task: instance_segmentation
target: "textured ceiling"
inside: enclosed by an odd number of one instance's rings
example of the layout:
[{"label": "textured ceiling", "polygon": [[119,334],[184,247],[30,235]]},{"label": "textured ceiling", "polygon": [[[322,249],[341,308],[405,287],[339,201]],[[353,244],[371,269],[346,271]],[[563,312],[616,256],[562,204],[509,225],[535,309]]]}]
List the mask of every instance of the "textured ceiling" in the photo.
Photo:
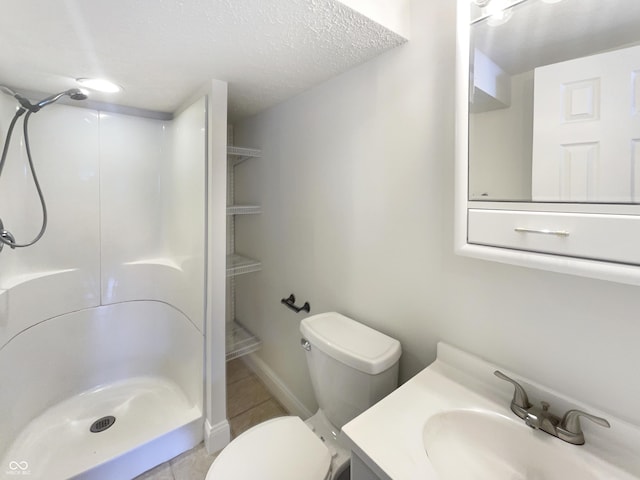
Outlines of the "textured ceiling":
[{"label": "textured ceiling", "polygon": [[335,0],[51,0],[41,1],[19,0],[0,0],[0,82],[19,92],[32,91],[50,94],[74,87],[73,78],[104,76],[124,87],[124,92],[111,96],[92,94],[94,100],[161,112],[173,112],[211,78],[229,82],[229,115],[231,120],[257,113],[405,41],[402,37]]}]

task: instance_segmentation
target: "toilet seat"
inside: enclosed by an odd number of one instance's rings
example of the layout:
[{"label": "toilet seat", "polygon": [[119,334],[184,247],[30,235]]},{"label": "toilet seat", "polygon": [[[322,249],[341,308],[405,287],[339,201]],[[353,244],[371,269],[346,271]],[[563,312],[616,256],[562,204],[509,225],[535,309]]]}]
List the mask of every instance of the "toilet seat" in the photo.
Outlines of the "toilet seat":
[{"label": "toilet seat", "polygon": [[324,444],[305,424],[299,417],[287,416],[273,419],[257,425],[243,433],[231,442],[218,456],[207,473],[206,480],[301,480],[326,480],[330,469],[331,457],[329,450]]}]

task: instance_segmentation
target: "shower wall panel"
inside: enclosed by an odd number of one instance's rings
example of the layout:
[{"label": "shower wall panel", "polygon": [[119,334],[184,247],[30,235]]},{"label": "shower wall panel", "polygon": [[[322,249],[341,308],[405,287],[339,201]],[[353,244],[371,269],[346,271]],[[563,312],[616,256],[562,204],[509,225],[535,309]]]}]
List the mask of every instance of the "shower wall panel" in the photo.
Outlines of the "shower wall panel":
[{"label": "shower wall panel", "polygon": [[172,161],[169,167],[168,175],[171,180],[168,186],[168,194],[164,199],[164,211],[171,227],[167,229],[167,240],[172,257],[178,260],[184,278],[176,287],[176,299],[174,305],[182,310],[203,334],[204,333],[205,305],[204,293],[206,276],[205,269],[206,236],[205,231],[206,220],[205,211],[206,187],[206,99],[202,98],[174,118],[172,125]]},{"label": "shower wall panel", "polygon": [[[65,399],[101,385],[137,376],[157,376],[174,382],[185,393],[189,407],[202,412],[203,392],[205,250],[206,102],[202,98],[168,122],[55,104],[33,115],[30,121],[31,150],[49,212],[48,228],[40,241],[31,247],[13,250],[7,247],[0,253],[0,433],[0,458],[13,439],[31,420]],[[0,217],[18,241],[32,239],[39,231],[42,215],[27,163],[21,129],[17,127],[0,184]],[[10,97],[0,96],[0,133],[5,134],[17,105]]]},{"label": "shower wall panel", "polygon": [[181,310],[203,333],[204,311],[204,257],[205,140],[205,104],[203,99],[194,103],[171,122],[107,113],[100,113],[102,264],[102,303],[107,304],[125,301],[146,299],[166,302]]},{"label": "shower wall panel", "polygon": [[[52,105],[31,116],[29,123],[30,146],[34,164],[46,202],[48,213],[48,225],[45,235],[33,246],[12,250],[7,246],[0,254],[0,348],[20,332],[41,321],[64,313],[99,305],[99,187],[98,114],[94,111],[61,105]],[[18,243],[31,241],[39,232],[42,220],[41,208],[28,164],[22,133],[22,121],[18,121],[0,182],[0,216],[6,229],[14,235]],[[3,142],[10,121],[16,109],[14,100],[2,95],[0,99],[0,130]]]},{"label": "shower wall panel", "polygon": [[[51,105],[30,117],[30,142],[35,166],[47,204],[49,225],[41,240],[28,248],[11,250],[8,246],[0,253],[0,348],[22,331],[38,323],[65,313],[99,305],[138,300],[156,300],[170,304],[183,312],[200,332],[204,331],[204,311],[206,103],[204,98],[195,102],[169,122],[61,105]],[[27,161],[21,129],[18,122],[0,182],[0,217],[18,241],[29,241],[37,235],[42,221],[42,214]],[[0,131],[6,132],[17,105],[10,97],[0,96]]]}]

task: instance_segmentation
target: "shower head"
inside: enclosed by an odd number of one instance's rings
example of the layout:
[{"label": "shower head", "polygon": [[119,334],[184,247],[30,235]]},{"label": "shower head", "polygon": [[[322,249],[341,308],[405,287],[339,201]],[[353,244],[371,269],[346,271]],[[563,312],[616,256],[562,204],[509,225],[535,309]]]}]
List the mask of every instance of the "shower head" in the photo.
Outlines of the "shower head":
[{"label": "shower head", "polygon": [[74,88],[59,93],[46,98],[42,100],[35,105],[37,111],[43,107],[55,102],[65,95],[69,96],[72,100],[84,100],[88,98],[86,94],[82,90]]},{"label": "shower head", "polygon": [[89,97],[88,96],[85,92],[80,89],[75,88],[77,89],[72,89],[68,91],[68,93],[71,99],[76,100],[85,100]]},{"label": "shower head", "polygon": [[38,112],[41,108],[57,101],[62,97],[66,95],[75,100],[84,100],[88,98],[85,92],[77,88],[70,89],[50,96],[33,105],[27,98],[22,95],[17,93],[7,86],[0,85],[0,91],[15,98],[20,104],[23,109],[32,113]]}]

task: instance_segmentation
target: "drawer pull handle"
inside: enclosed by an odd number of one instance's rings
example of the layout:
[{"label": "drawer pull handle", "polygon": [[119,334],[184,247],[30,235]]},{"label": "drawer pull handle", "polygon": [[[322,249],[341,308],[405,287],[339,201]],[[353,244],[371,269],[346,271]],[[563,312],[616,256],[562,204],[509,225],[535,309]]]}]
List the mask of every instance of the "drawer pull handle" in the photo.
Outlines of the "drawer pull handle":
[{"label": "drawer pull handle", "polygon": [[529,233],[542,234],[559,236],[566,237],[570,235],[570,232],[562,230],[535,229],[532,229],[520,227],[516,227],[513,231],[524,233]]}]

